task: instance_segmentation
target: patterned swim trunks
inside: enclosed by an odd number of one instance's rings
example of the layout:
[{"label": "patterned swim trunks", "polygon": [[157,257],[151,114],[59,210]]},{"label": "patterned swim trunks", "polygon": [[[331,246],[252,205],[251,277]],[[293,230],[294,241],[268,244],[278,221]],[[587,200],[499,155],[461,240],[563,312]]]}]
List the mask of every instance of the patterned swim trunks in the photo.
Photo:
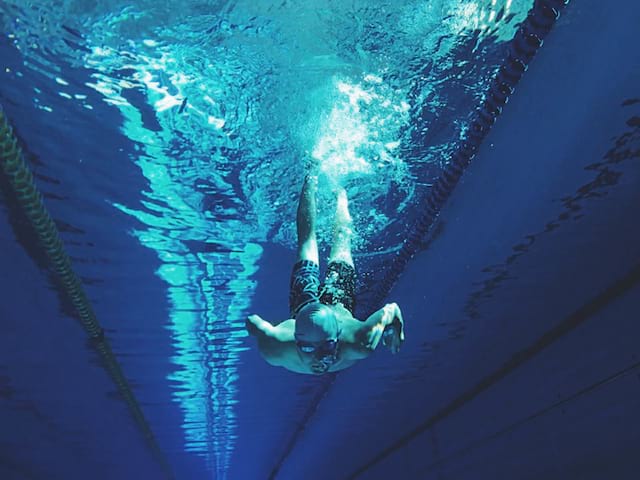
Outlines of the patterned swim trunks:
[{"label": "patterned swim trunks", "polygon": [[305,304],[318,300],[324,304],[330,305],[341,304],[353,314],[355,305],[355,287],[356,273],[354,267],[345,262],[339,261],[329,263],[323,284],[320,284],[319,275],[319,266],[314,262],[307,260],[301,260],[294,265],[291,276],[289,302],[291,317],[295,319],[295,315]]}]

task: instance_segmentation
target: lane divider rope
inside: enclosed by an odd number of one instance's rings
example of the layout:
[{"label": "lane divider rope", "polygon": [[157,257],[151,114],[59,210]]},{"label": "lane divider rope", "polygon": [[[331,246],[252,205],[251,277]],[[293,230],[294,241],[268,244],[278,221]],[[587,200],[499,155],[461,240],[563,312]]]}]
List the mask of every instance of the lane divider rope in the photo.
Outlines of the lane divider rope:
[{"label": "lane divider rope", "polygon": [[35,185],[32,173],[24,158],[20,147],[1,105],[0,106],[0,163],[2,172],[8,181],[12,192],[34,231],[43,250],[46,254],[50,267],[60,282],[62,293],[72,304],[82,325],[88,336],[91,344],[99,354],[103,365],[116,385],[118,390],[156,459],[166,473],[168,478],[173,478],[172,469],[160,449],[129,384],[120,366],[98,321],[80,280],[73,270],[70,259],[66,253],[57,228],[43,203],[42,196]]},{"label": "lane divider rope", "polygon": [[[545,36],[551,31],[562,11],[571,0],[535,0],[534,4],[509,45],[506,57],[496,75],[491,82],[484,99],[473,115],[466,138],[458,144],[449,162],[438,179],[422,201],[422,211],[417,220],[409,230],[402,246],[392,261],[390,266],[362,311],[366,313],[365,317],[374,312],[384,301],[404,270],[409,260],[417,253],[425,238],[435,225],[441,210],[474,157],[485,138],[506,104],[539,48],[543,45]],[[305,429],[317,410],[320,403],[335,381],[337,373],[323,376],[317,393],[294,432],[283,453],[276,462],[269,475],[269,480],[275,479]],[[370,464],[357,470],[348,477],[353,479],[381,458],[376,457]]]},{"label": "lane divider rope", "polygon": [[496,76],[492,80],[482,103],[473,116],[465,139],[460,142],[450,160],[437,180],[422,201],[421,213],[410,229],[400,249],[392,261],[378,285],[364,311],[369,315],[383,302],[400,276],[408,262],[419,250],[424,238],[429,234],[435,224],[444,205],[457,185],[464,172],[471,163],[485,138],[506,104],[539,48],[543,45],[545,36],[550,32],[561,12],[570,0],[536,0],[533,7],[510,43],[506,57]]}]

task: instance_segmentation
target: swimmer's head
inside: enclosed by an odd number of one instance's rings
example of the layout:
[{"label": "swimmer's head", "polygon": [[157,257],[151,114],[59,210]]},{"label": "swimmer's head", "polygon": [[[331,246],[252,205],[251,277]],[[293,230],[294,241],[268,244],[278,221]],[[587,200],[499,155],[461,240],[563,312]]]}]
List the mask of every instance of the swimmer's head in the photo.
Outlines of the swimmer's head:
[{"label": "swimmer's head", "polygon": [[333,339],[337,340],[339,333],[339,325],[333,309],[323,304],[318,301],[314,301],[302,307],[296,315],[295,330],[295,334],[296,340],[300,340],[306,342],[321,342],[327,340]]},{"label": "swimmer's head", "polygon": [[296,318],[295,336],[297,349],[303,362],[309,366],[314,373],[319,374],[326,373],[337,359],[338,340],[340,333],[339,324],[333,310],[329,307],[316,301],[306,305],[297,313]]}]

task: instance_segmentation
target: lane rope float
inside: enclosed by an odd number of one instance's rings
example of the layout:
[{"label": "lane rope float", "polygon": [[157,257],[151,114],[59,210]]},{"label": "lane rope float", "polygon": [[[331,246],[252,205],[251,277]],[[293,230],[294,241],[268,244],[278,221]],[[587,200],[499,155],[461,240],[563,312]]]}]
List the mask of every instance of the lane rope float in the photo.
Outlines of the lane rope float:
[{"label": "lane rope float", "polygon": [[171,467],[158,445],[151,429],[120,366],[98,321],[80,280],[73,270],[70,259],[66,253],[56,225],[46,209],[41,194],[35,185],[32,173],[24,158],[20,147],[3,109],[0,104],[0,160],[1,170],[8,182],[12,193],[33,229],[41,247],[45,253],[51,269],[60,283],[62,293],[71,303],[92,345],[99,354],[103,365],[116,385],[119,392],[127,405],[134,420],[144,437],[154,456],[166,473],[168,478],[174,478]]},{"label": "lane rope float", "polygon": [[[543,44],[546,36],[552,29],[564,8],[569,4],[570,0],[536,0],[532,8],[509,44],[506,56],[496,75],[491,82],[484,99],[473,115],[466,138],[458,143],[449,163],[445,166],[442,173],[421,202],[422,211],[417,220],[410,229],[402,245],[363,310],[368,317],[383,302],[398,279],[409,261],[418,251],[424,239],[432,230],[444,205],[457,185],[462,175],[471,163],[479,148],[503,109],[538,50]],[[269,475],[270,480],[275,479],[311,419],[318,409],[319,404],[327,393],[335,380],[337,374],[325,375],[317,393],[291,437],[283,453],[276,462]],[[365,465],[350,474],[348,478],[355,478],[388,455],[391,451],[383,451]]]},{"label": "lane rope float", "polygon": [[496,75],[491,82],[484,99],[472,117],[466,138],[459,142],[450,160],[437,180],[421,202],[421,212],[417,220],[410,228],[404,242],[388,268],[366,307],[368,317],[387,296],[411,258],[417,253],[425,238],[432,230],[444,205],[457,185],[462,175],[471,163],[482,143],[499,116],[539,48],[543,45],[545,36],[550,32],[569,0],[537,0],[509,45],[506,57]]}]

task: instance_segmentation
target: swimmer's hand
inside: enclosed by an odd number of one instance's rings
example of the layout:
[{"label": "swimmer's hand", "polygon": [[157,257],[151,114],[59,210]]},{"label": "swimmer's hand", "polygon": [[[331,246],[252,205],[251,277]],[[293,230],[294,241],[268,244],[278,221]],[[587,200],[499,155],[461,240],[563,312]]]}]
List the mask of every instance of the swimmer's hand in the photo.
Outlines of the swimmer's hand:
[{"label": "swimmer's hand", "polygon": [[359,337],[363,347],[372,351],[375,350],[380,343],[391,350],[394,354],[398,352],[404,340],[404,324],[402,314],[400,309],[396,303],[390,303],[377,311],[361,324]]},{"label": "swimmer's hand", "polygon": [[389,348],[393,354],[398,353],[405,338],[404,333],[404,324],[401,310],[397,304],[393,303],[385,306],[389,315],[388,319],[389,323],[385,328],[383,333],[382,340],[384,346]]},{"label": "swimmer's hand", "polygon": [[258,335],[261,331],[260,326],[264,321],[257,315],[251,315],[247,317],[245,324],[247,330],[249,334],[254,336]]}]

